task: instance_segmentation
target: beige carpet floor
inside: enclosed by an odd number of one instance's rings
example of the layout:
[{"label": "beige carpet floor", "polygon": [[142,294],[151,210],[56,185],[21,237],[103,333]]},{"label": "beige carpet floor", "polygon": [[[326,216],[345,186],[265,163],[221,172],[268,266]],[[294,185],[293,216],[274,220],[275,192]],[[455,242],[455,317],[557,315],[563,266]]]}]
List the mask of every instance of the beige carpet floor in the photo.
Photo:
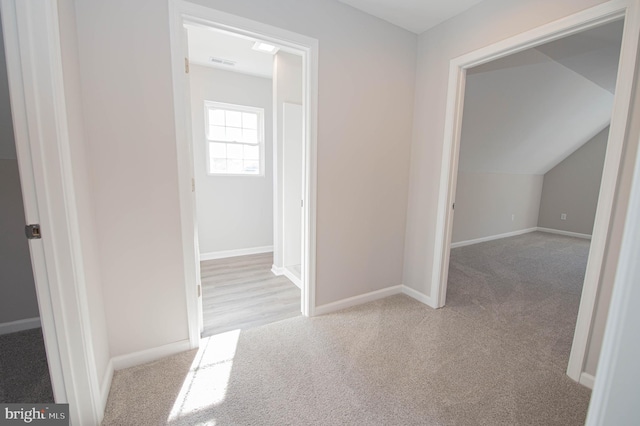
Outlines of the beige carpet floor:
[{"label": "beige carpet floor", "polygon": [[[571,381],[559,363],[566,354],[565,331],[554,332],[542,317],[557,314],[568,321],[565,309],[576,310],[561,302],[553,308],[532,308],[525,302],[543,300],[547,297],[525,287],[525,273],[531,266],[516,266],[533,259],[515,248],[533,245],[534,252],[558,263],[545,269],[562,271],[565,262],[581,262],[584,256],[580,241],[530,234],[531,239],[516,237],[502,242],[512,244],[511,249],[503,251],[489,243],[454,250],[452,254],[452,280],[449,284],[449,306],[435,311],[401,294],[322,317],[289,319],[254,329],[224,333],[204,340],[201,348],[145,365],[120,371],[115,374],[103,425],[509,425],[583,425],[590,396],[589,390]],[[492,272],[484,268],[479,251],[498,255],[521,272],[495,273],[496,287],[490,285]],[[474,292],[461,283],[455,284],[457,274],[468,280],[475,272],[487,280]],[[575,293],[579,288],[568,284],[560,292],[544,285],[540,289],[558,295]],[[567,280],[580,281],[577,277],[559,277],[549,272],[550,279],[563,283]],[[531,335],[521,335],[540,326],[545,330]]]}]

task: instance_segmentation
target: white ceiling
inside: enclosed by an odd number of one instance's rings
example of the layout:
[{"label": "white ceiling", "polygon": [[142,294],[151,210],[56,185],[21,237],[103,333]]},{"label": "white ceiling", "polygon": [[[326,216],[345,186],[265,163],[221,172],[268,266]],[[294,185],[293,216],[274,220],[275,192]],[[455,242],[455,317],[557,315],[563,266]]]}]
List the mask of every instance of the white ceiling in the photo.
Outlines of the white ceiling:
[{"label": "white ceiling", "polygon": [[483,0],[338,0],[341,2],[415,33],[419,34],[460,13],[479,3]]},{"label": "white ceiling", "polygon": [[[272,78],[273,70],[273,55],[251,49],[257,39],[243,38],[204,27],[192,26],[187,26],[188,35],[189,61],[194,64],[206,66],[268,78]],[[219,64],[211,61],[212,57],[234,62],[233,66]]]},{"label": "white ceiling", "polygon": [[621,34],[621,24],[615,23],[609,27],[593,30],[510,56],[469,70],[467,79],[459,167],[460,171],[470,173],[544,174],[567,157],[609,124],[612,106]]}]

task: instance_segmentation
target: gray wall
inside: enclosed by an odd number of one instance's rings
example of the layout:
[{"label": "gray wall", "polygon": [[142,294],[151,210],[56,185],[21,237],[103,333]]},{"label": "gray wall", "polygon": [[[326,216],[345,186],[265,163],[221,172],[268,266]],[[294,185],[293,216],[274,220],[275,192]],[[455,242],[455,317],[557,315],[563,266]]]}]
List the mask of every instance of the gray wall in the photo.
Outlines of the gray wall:
[{"label": "gray wall", "polygon": [[0,20],[0,108],[0,159],[15,159],[16,155],[13,132],[13,127],[11,111],[7,72],[2,28]]},{"label": "gray wall", "polygon": [[538,210],[542,188],[543,176],[539,175],[526,175],[491,173],[469,173],[459,172],[457,180],[452,243],[461,242],[536,227],[538,220]]},{"label": "gray wall", "polygon": [[2,29],[0,25],[0,324],[25,319],[39,317],[39,312],[28,244],[24,234],[25,219],[18,167],[16,156],[10,104]]},{"label": "gray wall", "polygon": [[[548,228],[590,235],[592,234],[606,150],[609,127],[607,127],[555,167],[545,174],[541,199],[538,226]],[[561,220],[561,213],[567,215],[565,220]]]},{"label": "gray wall", "polygon": [[[201,254],[228,250],[254,248],[273,245],[273,203],[272,90],[272,80],[206,67],[193,65],[190,72],[191,94],[192,132],[194,151],[194,164],[196,183],[196,196],[199,244]],[[208,176],[206,170],[206,141],[204,123],[204,100],[265,108],[265,176]]]},{"label": "gray wall", "polygon": [[35,286],[30,260],[30,255],[27,241],[24,234],[25,221],[17,160],[0,159],[0,320],[0,324],[25,319],[39,317]]}]

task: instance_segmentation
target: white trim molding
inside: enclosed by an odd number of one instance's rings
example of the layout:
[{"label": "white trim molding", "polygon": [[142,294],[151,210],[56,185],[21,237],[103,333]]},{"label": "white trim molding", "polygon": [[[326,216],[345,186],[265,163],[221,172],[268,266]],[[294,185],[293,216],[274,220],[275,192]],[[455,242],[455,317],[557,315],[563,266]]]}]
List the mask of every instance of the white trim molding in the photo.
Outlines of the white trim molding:
[{"label": "white trim molding", "polygon": [[591,240],[591,235],[541,227],[533,227],[501,234],[494,235],[468,240],[456,242],[450,244],[450,249],[472,245],[485,242],[516,236],[538,231],[541,232],[578,238],[587,239]]},{"label": "white trim molding", "polygon": [[284,275],[284,267],[279,267],[274,264],[273,263],[271,270],[271,271],[274,275],[279,276]]},{"label": "white trim molding", "polygon": [[637,340],[640,333],[640,285],[640,264],[638,260],[640,256],[640,185],[640,150],[636,154],[634,171],[620,252],[602,346],[597,367],[597,372],[586,421],[587,426],[601,426],[631,424],[638,424],[640,417],[640,404],[638,404],[638,388],[640,381],[640,370],[637,363],[640,358],[640,345]]},{"label": "white trim molding", "polygon": [[229,250],[205,253],[200,253],[200,261],[212,260],[242,256],[266,253],[273,252],[273,246],[264,246],[251,248]]},{"label": "white trim molding", "polygon": [[397,285],[395,286],[389,287],[360,295],[351,297],[316,307],[315,312],[316,315],[323,315],[341,310],[369,302],[377,300],[394,295],[402,293],[403,287],[402,285]]},{"label": "white trim molding", "polygon": [[586,239],[591,240],[593,235],[579,233],[549,228],[539,227],[538,226],[537,231],[554,234],[572,237]]},{"label": "white trim molding", "polygon": [[110,359],[104,372],[102,381],[101,390],[100,394],[101,394],[102,408],[103,412],[106,408],[106,407],[111,386],[114,373],[114,368],[113,361],[114,360]]},{"label": "white trim molding", "polygon": [[113,357],[110,362],[115,371],[140,365],[158,360],[162,358],[177,354],[191,349],[191,345],[190,340],[186,339],[181,341],[176,342],[132,353]]},{"label": "white trim molding", "polygon": [[584,372],[582,372],[580,376],[580,378],[579,383],[584,386],[590,389],[593,389],[595,378],[594,376],[588,373]]},{"label": "white trim molding", "polygon": [[452,248],[462,247],[489,241],[505,238],[521,235],[537,231],[538,230],[537,226],[532,228],[529,228],[510,232],[506,233],[483,237],[470,240],[463,241],[451,243],[450,247]]},{"label": "white trim molding", "polygon": [[609,224],[614,204],[621,158],[626,135],[627,125],[631,116],[631,97],[634,92],[636,65],[640,27],[640,1],[612,0],[474,51],[451,60],[450,65],[444,135],[436,223],[433,258],[428,260],[432,262],[432,274],[426,286],[430,288],[430,296],[439,308],[445,304],[453,220],[452,205],[455,195],[467,69],[565,37],[621,19],[625,20],[608,143],[585,279],[567,373],[574,381],[579,381],[584,365],[606,246],[609,233]]},{"label": "white trim molding", "polygon": [[315,315],[323,315],[384,298],[399,294],[404,294],[432,308],[435,308],[433,301],[430,297],[411,288],[405,285],[396,285],[360,295],[351,297],[316,307]]},{"label": "white trim molding", "polygon": [[301,279],[294,274],[291,270],[286,267],[284,268],[283,269],[283,275],[286,277],[294,284],[299,288],[302,289],[302,283]]},{"label": "white trim molding", "polygon": [[436,307],[432,299],[428,296],[412,288],[402,284],[402,293],[428,306],[435,309]]},{"label": "white trim molding", "polygon": [[0,335],[3,335],[26,330],[33,329],[41,327],[41,322],[40,317],[35,317],[33,318],[23,319],[4,323],[0,323]]}]

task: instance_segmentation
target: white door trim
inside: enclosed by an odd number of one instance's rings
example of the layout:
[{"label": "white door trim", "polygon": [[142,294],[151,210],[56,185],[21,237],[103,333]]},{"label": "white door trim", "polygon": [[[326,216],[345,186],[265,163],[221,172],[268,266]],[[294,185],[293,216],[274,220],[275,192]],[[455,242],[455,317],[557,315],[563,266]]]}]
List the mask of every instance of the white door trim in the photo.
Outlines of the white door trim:
[{"label": "white door trim", "polygon": [[100,424],[104,409],[102,402],[92,345],[82,252],[72,172],[72,168],[63,80],[57,2],[42,2],[38,0],[1,0],[2,18],[4,32],[11,104],[21,181],[27,223],[41,223],[42,239],[29,241],[47,358],[56,402],[69,402],[71,422],[75,424]]},{"label": "white door trim", "polygon": [[637,363],[640,356],[640,346],[637,341],[640,330],[640,315],[638,308],[640,301],[640,265],[637,261],[640,257],[640,172],[640,150],[636,155],[635,167],[620,254],[605,332],[594,385],[586,421],[587,426],[603,426],[630,423],[637,423],[640,418],[640,408],[638,404],[637,391],[640,380],[640,370]]},{"label": "white door trim", "polygon": [[631,93],[633,88],[640,22],[638,1],[613,0],[453,59],[450,65],[443,151],[441,170],[432,276],[430,295],[436,309],[445,305],[453,217],[452,204],[455,196],[466,74],[467,69],[564,37],[625,17],[625,24],[609,138],[592,240],[581,301],[567,374],[578,382],[583,369],[605,249],[608,236],[608,227],[613,206],[620,161],[626,133],[626,126],[630,112]]},{"label": "white door trim", "polygon": [[316,192],[317,172],[316,166],[318,67],[318,43],[315,39],[255,21],[191,3],[183,0],[168,0],[169,5],[171,49],[178,170],[185,282],[189,328],[189,339],[193,348],[198,347],[200,336],[198,325],[198,307],[201,303],[196,291],[194,266],[198,258],[197,247],[193,244],[195,219],[191,196],[191,170],[190,161],[192,141],[188,137],[188,128],[191,124],[184,102],[188,97],[188,88],[184,85],[183,72],[184,60],[180,43],[183,24],[186,21],[207,26],[222,31],[228,31],[238,34],[270,41],[302,53],[303,61],[303,103],[305,107],[305,149],[304,154],[306,174],[304,187],[305,209],[304,226],[305,256],[303,264],[302,314],[308,316],[314,315],[315,300]]}]

